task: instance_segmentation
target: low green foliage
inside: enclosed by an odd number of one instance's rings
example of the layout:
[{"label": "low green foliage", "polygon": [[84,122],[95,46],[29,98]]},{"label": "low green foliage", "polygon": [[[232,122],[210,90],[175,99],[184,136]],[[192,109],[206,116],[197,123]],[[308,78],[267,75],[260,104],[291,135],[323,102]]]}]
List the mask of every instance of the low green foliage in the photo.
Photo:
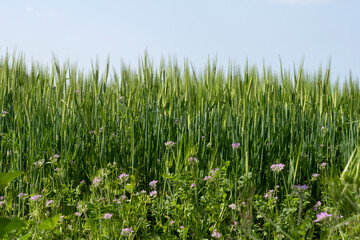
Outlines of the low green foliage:
[{"label": "low green foliage", "polygon": [[17,218],[12,219],[0,218],[0,237],[4,237],[4,235],[5,235],[12,232],[13,231],[21,228],[26,226],[22,221]]}]

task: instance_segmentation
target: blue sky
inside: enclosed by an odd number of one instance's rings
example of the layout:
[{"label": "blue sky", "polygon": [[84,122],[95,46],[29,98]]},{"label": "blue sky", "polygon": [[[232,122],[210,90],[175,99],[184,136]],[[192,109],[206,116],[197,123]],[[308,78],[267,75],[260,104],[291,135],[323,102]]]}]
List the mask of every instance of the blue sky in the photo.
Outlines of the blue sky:
[{"label": "blue sky", "polygon": [[360,77],[360,0],[228,0],[218,1],[208,0],[158,1],[154,0],[110,1],[70,1],[66,0],[60,1],[29,1],[18,1],[1,1],[0,6],[0,53],[3,57],[7,47],[11,53],[15,48],[18,53],[24,53],[28,62],[37,61],[45,65],[51,63],[52,53],[62,62],[68,59],[86,71],[90,69],[92,60],[99,59],[101,67],[109,54],[113,66],[119,71],[121,60],[135,67],[146,49],[156,65],[162,57],[175,56],[180,64],[186,57],[199,71],[204,67],[208,59],[217,56],[218,65],[226,67],[229,61],[244,68],[245,59],[261,68],[264,62],[275,71],[279,71],[279,55],[286,68],[298,67],[303,57],[305,61],[304,67],[310,72],[317,71],[320,65],[326,67],[331,57],[332,79],[339,77],[342,82],[351,70],[355,77]]}]

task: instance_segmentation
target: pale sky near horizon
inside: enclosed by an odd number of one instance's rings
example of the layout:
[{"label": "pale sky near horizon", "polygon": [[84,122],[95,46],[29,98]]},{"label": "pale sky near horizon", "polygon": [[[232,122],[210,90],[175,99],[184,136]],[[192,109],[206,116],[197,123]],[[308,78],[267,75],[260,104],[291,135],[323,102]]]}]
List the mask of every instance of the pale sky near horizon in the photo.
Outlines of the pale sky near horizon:
[{"label": "pale sky near horizon", "polygon": [[137,67],[139,57],[143,56],[146,48],[156,66],[162,57],[174,56],[181,65],[186,57],[199,71],[206,65],[208,58],[213,59],[216,55],[218,65],[226,68],[229,60],[243,69],[246,59],[261,70],[264,60],[266,65],[271,67],[275,72],[279,71],[279,55],[286,68],[298,67],[303,57],[306,70],[310,72],[318,71],[319,66],[326,67],[331,59],[332,80],[340,76],[340,82],[348,78],[350,69],[356,78],[360,78],[360,0],[230,0],[216,1],[210,0],[156,1],[144,0],[122,1],[109,0],[97,1],[93,0],[83,1],[49,1],[41,0],[37,1],[20,0],[0,2],[0,55],[4,56],[7,48],[11,54],[15,48],[17,53],[24,53],[28,62],[37,61],[45,65],[50,65],[53,53],[62,63],[68,59],[73,63],[77,62],[79,67],[87,72],[91,67],[91,62],[98,58],[102,67],[108,55],[110,56],[111,64],[119,72],[121,59],[132,66]]}]

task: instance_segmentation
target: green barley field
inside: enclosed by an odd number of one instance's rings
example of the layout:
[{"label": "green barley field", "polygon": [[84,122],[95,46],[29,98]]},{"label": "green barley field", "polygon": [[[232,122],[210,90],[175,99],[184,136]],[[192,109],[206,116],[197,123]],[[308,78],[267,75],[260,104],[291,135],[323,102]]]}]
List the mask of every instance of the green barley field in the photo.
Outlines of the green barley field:
[{"label": "green barley field", "polygon": [[331,68],[321,69],[312,73],[302,67],[274,70],[249,66],[232,66],[224,70],[211,61],[202,69],[197,71],[187,62],[165,61],[154,64],[146,53],[137,66],[122,66],[120,70],[113,72],[109,62],[103,70],[94,64],[91,72],[85,74],[69,63],[61,64],[54,60],[49,69],[39,65],[26,65],[22,55],[1,55],[0,67],[0,238],[9,239],[350,239],[360,239],[360,95],[359,82],[349,74],[341,85],[331,81]]}]

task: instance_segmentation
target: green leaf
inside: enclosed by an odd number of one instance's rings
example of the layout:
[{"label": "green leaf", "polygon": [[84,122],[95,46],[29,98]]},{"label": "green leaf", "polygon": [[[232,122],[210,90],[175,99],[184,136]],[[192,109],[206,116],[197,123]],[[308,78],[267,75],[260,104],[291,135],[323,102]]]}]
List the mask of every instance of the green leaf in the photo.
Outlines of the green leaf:
[{"label": "green leaf", "polygon": [[44,221],[39,227],[40,230],[53,230],[56,226],[60,219],[61,214],[57,214],[57,215]]},{"label": "green leaf", "polygon": [[130,183],[132,184],[126,184],[125,188],[126,192],[133,193],[135,188],[135,187],[134,183]]},{"label": "green leaf", "polygon": [[30,236],[31,238],[32,233],[31,232],[27,234],[20,238],[20,240],[27,240]]},{"label": "green leaf", "polygon": [[0,237],[4,236],[4,235],[9,233],[13,231],[21,228],[26,226],[20,219],[16,218],[12,219],[12,220],[4,218],[0,218]]},{"label": "green leaf", "polygon": [[23,174],[22,172],[16,171],[15,172],[5,173],[0,173],[0,186],[2,185],[6,185],[19,176]]}]

